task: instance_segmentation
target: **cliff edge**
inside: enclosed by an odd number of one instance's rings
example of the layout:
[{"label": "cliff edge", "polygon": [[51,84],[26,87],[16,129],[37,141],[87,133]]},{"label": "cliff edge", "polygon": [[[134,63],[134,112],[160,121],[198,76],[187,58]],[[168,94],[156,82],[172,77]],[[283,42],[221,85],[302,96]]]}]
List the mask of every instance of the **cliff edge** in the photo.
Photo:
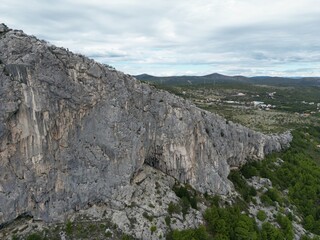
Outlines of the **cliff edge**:
[{"label": "cliff edge", "polygon": [[239,167],[248,160],[264,158],[265,154],[287,148],[292,137],[290,133],[278,135],[264,135],[237,124],[230,122],[219,116],[200,109],[189,102],[176,96],[141,83],[132,77],[65,49],[56,47],[20,31],[10,29],[1,24],[0,31],[0,224],[10,221],[23,214],[30,214],[33,218],[48,222],[63,220],[64,214],[71,211],[77,211],[96,203],[108,203],[112,195],[122,186],[129,185],[145,163],[184,183],[188,183],[198,191],[216,194],[228,194],[234,190],[232,184],[227,178],[231,167]]}]

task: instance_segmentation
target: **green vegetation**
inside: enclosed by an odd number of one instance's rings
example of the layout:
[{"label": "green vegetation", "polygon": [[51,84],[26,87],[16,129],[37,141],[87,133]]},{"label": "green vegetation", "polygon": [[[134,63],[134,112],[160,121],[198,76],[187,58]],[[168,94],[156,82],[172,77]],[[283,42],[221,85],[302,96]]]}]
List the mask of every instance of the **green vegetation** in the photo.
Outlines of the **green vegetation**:
[{"label": "green vegetation", "polygon": [[[219,208],[219,199],[215,199],[205,194],[206,199],[212,204],[206,211],[204,215],[206,222],[205,226],[201,226],[201,231],[205,234],[203,238],[194,237],[199,229],[191,229],[183,231],[174,231],[169,234],[170,239],[263,239],[267,240],[272,239],[294,239],[292,222],[294,215],[290,212],[286,212],[284,208],[290,206],[296,206],[296,210],[302,220],[303,226],[312,233],[320,235],[320,203],[319,205],[320,194],[320,126],[308,126],[298,128],[292,132],[294,138],[290,148],[283,152],[270,155],[265,160],[257,162],[251,162],[242,167],[241,171],[231,171],[229,178],[234,184],[237,191],[241,194],[242,200],[238,200],[238,203],[233,206]],[[274,206],[280,209],[278,214],[274,216],[279,228],[269,222],[264,222],[259,229],[254,219],[249,217],[246,212],[247,204],[255,201],[254,197],[258,195],[263,203],[267,206]],[[270,179],[273,185],[263,193],[257,191],[248,185],[246,179],[254,176],[258,176]],[[261,221],[266,221],[267,217],[265,212],[261,210],[257,213],[257,218]],[[186,191],[182,190],[178,195],[186,197]],[[312,239],[307,236],[303,236],[302,239]]]},{"label": "green vegetation", "polygon": [[[263,85],[248,83],[232,83],[207,84],[169,85],[151,83],[156,87],[170,92],[191,101],[199,107],[209,111],[217,113],[234,122],[240,123],[253,129],[265,132],[280,132],[306,124],[319,126],[319,120],[320,114],[317,109],[317,103],[320,103],[320,88],[300,85],[282,85],[278,84],[272,85]],[[261,110],[253,107],[252,101],[261,101],[276,107],[268,111]],[[233,101],[238,102],[231,104],[226,101]],[[269,93],[276,93],[270,97]],[[244,94],[239,97],[239,93]]]},{"label": "green vegetation", "polygon": [[284,237],[287,239],[293,239],[294,235],[293,234],[293,230],[292,223],[288,217],[286,216],[281,215],[283,214],[278,214],[276,219],[280,226],[283,231]]},{"label": "green vegetation", "polygon": [[266,193],[264,193],[261,197],[261,201],[267,205],[271,206],[275,206],[275,204],[276,202],[280,204],[282,204],[283,200],[280,196],[280,194],[276,189],[272,188],[270,189],[268,189]]},{"label": "green vegetation", "polygon": [[181,231],[175,230],[169,233],[166,237],[167,240],[208,240],[210,239],[205,227],[203,226],[198,227],[200,228],[194,229],[183,230]]},{"label": "green vegetation", "polygon": [[241,195],[244,201],[248,203],[249,202],[251,201],[253,196],[256,196],[256,190],[248,185],[245,179],[244,179],[239,171],[231,171],[228,177],[234,184],[236,189]]},{"label": "green vegetation", "polygon": [[122,240],[133,240],[135,239],[131,236],[126,234],[122,236],[121,239]]},{"label": "green vegetation", "polygon": [[153,226],[150,227],[151,234],[153,234],[157,229],[157,227],[153,225]]},{"label": "green vegetation", "polygon": [[43,240],[42,236],[37,233],[33,233],[31,234],[28,236],[27,236],[26,240]]},{"label": "green vegetation", "polygon": [[19,240],[19,237],[14,234],[11,239],[12,240]]},{"label": "green vegetation", "polygon": [[73,228],[72,227],[72,223],[69,219],[66,224],[66,229],[65,227],[66,233],[68,236],[71,236]]},{"label": "green vegetation", "polygon": [[168,212],[170,215],[175,214],[173,213],[180,214],[181,212],[181,206],[178,204],[176,204],[172,202],[170,202],[168,206]]},{"label": "green vegetation", "polygon": [[204,217],[206,221],[206,226],[201,226],[196,229],[190,229],[181,231],[175,230],[167,235],[167,239],[179,240],[184,239],[229,239],[233,240],[244,239],[259,239],[268,240],[272,239],[279,240],[288,240],[293,239],[293,234],[292,223],[286,216],[278,215],[277,218],[280,228],[278,228],[267,222],[263,224],[261,229],[259,229],[254,219],[243,213],[242,205],[235,205],[230,207],[222,208],[213,205],[205,211]]},{"label": "green vegetation", "polygon": [[192,208],[197,209],[197,204],[196,193],[194,189],[193,189],[189,186],[184,187],[184,186],[175,185],[173,188],[173,190],[176,194],[179,197],[183,200],[182,202],[187,205],[190,205]]},{"label": "green vegetation", "polygon": [[[277,228],[269,222],[264,222],[258,230],[247,222],[248,229],[245,231],[228,221],[228,225],[223,222],[224,218],[219,215],[219,210],[210,210],[212,214],[216,214],[220,216],[217,221],[213,221],[214,218],[209,218],[210,214],[206,212],[207,227],[206,231],[210,236],[214,236],[219,239],[230,238],[235,238],[236,231],[240,240],[242,233],[246,232],[246,237],[262,239],[293,239],[292,220],[297,216],[302,219],[303,226],[312,233],[320,234],[320,146],[320,116],[318,103],[320,103],[320,88],[306,85],[270,84],[262,85],[250,83],[226,83],[208,84],[204,82],[200,84],[194,83],[186,85],[176,84],[167,85],[155,84],[156,87],[164,89],[191,101],[201,108],[217,113],[225,117],[229,121],[237,122],[257,130],[265,132],[282,132],[292,128],[293,140],[290,148],[283,152],[270,155],[265,160],[258,162],[252,162],[242,167],[241,171],[231,171],[229,178],[234,184],[242,199],[238,200],[238,205],[242,211],[246,211],[248,202],[256,202],[255,197],[259,197],[263,204],[280,210],[281,214],[273,216],[281,228]],[[273,187],[269,187],[264,193],[257,191],[248,185],[246,179],[254,176],[258,176],[270,179]],[[268,111],[256,109],[249,103],[253,101],[261,101],[277,107]],[[228,208],[218,208],[219,204],[210,197],[205,195],[207,201],[221,211],[236,211]],[[181,198],[186,198],[190,203],[190,198],[185,188],[175,192]],[[266,220],[266,213],[260,210],[256,217],[262,221]],[[294,214],[285,210],[288,206],[294,210]],[[233,233],[223,226],[233,226]],[[178,233],[180,234],[191,235],[191,231]],[[240,219],[240,216],[233,212],[233,217]],[[218,229],[224,229],[217,232],[214,226]],[[302,239],[310,239],[305,235]],[[234,101],[232,105],[227,101]],[[269,93],[275,93],[271,97]]]},{"label": "green vegetation", "polygon": [[271,224],[268,222],[262,224],[261,237],[260,239],[265,240],[275,240],[284,239],[284,237],[280,229],[279,229],[275,227]]},{"label": "green vegetation", "polygon": [[108,231],[106,232],[105,233],[105,237],[108,238],[112,237],[112,232]]},{"label": "green vegetation", "polygon": [[[236,101],[248,102],[255,101],[260,101],[268,103],[272,105],[276,105],[278,110],[286,112],[308,112],[316,110],[316,105],[307,103],[320,102],[320,98],[319,93],[320,89],[319,87],[303,86],[295,86],[289,85],[285,86],[275,85],[264,85],[245,83],[230,83],[206,84],[200,83],[202,84],[174,85],[152,84],[158,88],[165,90],[182,97],[193,100],[205,100],[208,98],[213,98],[221,100]],[[276,92],[272,98],[268,93]],[[245,94],[241,96],[236,94],[241,93]]]},{"label": "green vegetation", "polygon": [[166,216],[165,219],[166,225],[170,227],[171,221],[171,220],[170,216]]},{"label": "green vegetation", "polygon": [[169,203],[168,208],[168,212],[170,215],[175,214],[173,213],[178,214],[182,213],[184,218],[185,217],[191,207],[195,209],[197,209],[197,194],[195,190],[190,186],[186,185],[187,186],[183,186],[181,185],[178,184],[174,185],[173,190],[180,199],[178,203],[176,204],[172,202]]},{"label": "green vegetation", "polygon": [[309,126],[293,131],[293,141],[290,148],[284,152],[270,155],[263,161],[250,163],[242,168],[243,175],[247,177],[251,177],[253,173],[262,177],[268,178],[272,181],[274,188],[267,191],[261,198],[261,200],[271,205],[276,201],[281,204],[283,200],[280,196],[280,191],[288,191],[287,201],[296,206],[303,219],[303,224],[306,229],[316,234],[320,234],[320,207],[319,203],[320,195],[320,151],[319,147],[320,127],[315,127]]},{"label": "green vegetation", "polygon": [[261,221],[265,221],[267,217],[266,213],[262,210],[259,210],[257,214],[257,219],[259,219]]},{"label": "green vegetation", "polygon": [[150,215],[146,212],[142,212],[144,213],[142,214],[144,218],[149,219],[147,220],[152,221],[154,217],[155,216]]},{"label": "green vegetation", "polygon": [[205,220],[207,221],[208,227],[208,232],[214,236],[219,239],[258,239],[258,235],[259,233],[255,221],[251,218],[246,215],[241,213],[240,207],[236,206],[229,207],[225,208],[220,208],[215,206],[211,206],[213,207],[207,209],[204,215]]},{"label": "green vegetation", "polygon": [[21,234],[15,235],[13,239],[19,240],[57,240],[61,239],[60,233],[64,231],[66,235],[66,239],[116,239],[133,240],[133,237],[123,233],[115,224],[112,224],[110,220],[100,221],[97,222],[93,221],[77,221],[77,219],[72,222],[68,220],[65,224],[56,224],[50,227],[51,228],[46,228],[41,231],[35,231],[30,233],[26,236]]}]

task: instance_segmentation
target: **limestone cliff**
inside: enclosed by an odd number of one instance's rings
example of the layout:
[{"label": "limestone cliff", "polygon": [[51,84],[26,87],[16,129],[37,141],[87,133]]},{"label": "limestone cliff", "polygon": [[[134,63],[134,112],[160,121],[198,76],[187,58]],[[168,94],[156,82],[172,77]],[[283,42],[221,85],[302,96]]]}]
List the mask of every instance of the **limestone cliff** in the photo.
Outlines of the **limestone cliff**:
[{"label": "limestone cliff", "polygon": [[291,135],[287,133],[280,135],[265,135],[225,120],[221,117],[200,109],[183,99],[141,83],[132,77],[62,48],[56,47],[20,31],[8,29],[5,25],[1,25],[0,30],[0,224],[11,220],[22,214],[27,213],[38,219],[46,221],[64,220],[64,213],[85,208],[95,203],[108,203],[111,197],[121,186],[128,185],[145,163],[152,166],[184,183],[188,183],[200,192],[227,194],[233,191],[232,185],[227,178],[230,167],[240,166],[250,159],[261,159],[268,153],[286,148],[291,140]]}]

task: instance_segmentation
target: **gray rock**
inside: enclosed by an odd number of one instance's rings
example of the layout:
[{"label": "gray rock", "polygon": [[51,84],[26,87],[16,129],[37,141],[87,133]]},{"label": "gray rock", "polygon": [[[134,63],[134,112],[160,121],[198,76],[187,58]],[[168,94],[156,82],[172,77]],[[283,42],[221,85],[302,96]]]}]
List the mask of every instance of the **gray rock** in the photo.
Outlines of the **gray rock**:
[{"label": "gray rock", "polygon": [[3,23],[1,23],[0,26],[0,34],[3,33],[7,32],[8,30],[9,32],[9,28]]},{"label": "gray rock", "polygon": [[264,192],[268,191],[269,188],[272,188],[272,184],[271,180],[267,178],[263,178],[258,176],[254,176],[249,179],[247,179],[247,181],[248,185],[254,187],[255,190],[259,190],[264,193]]},{"label": "gray rock", "polygon": [[200,109],[183,99],[141,83],[129,75],[116,71],[83,56],[71,53],[65,49],[56,47],[25,34],[21,31],[4,30],[5,33],[0,35],[0,69],[0,212],[0,224],[10,221],[25,213],[31,214],[36,219],[48,222],[65,220],[66,214],[78,211],[96,203],[109,203],[112,196],[130,183],[139,172],[143,165],[147,164],[158,169],[184,183],[188,183],[200,192],[216,193],[226,195],[232,193],[233,185],[227,178],[230,168],[240,166],[250,159],[261,159],[267,154],[287,147],[292,137],[290,133],[279,135],[265,135],[236,124],[229,122],[219,116]]},{"label": "gray rock", "polygon": [[[178,205],[180,200],[173,191],[172,188],[176,181],[174,178],[169,176],[158,170],[144,164],[141,170],[134,178],[131,184],[124,186],[111,196],[112,202],[108,204],[103,204],[95,205],[87,209],[79,211],[71,215],[76,219],[84,218],[93,221],[102,221],[107,219],[117,226],[121,231],[138,239],[159,239],[160,236],[164,236],[172,229],[184,229],[195,228],[204,223],[203,216],[201,211],[190,208],[184,217],[182,212],[170,215],[168,211],[168,207],[170,203]],[[165,219],[169,217],[172,222],[168,225]],[[151,233],[151,227],[156,227],[156,231]]]}]

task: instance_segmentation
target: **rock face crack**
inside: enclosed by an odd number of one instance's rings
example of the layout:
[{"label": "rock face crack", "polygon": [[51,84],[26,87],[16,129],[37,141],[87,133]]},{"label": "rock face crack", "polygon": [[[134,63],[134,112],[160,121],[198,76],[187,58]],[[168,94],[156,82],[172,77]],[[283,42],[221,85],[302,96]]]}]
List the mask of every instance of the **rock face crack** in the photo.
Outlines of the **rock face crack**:
[{"label": "rock face crack", "polygon": [[132,77],[95,62],[83,56],[74,54],[65,49],[55,47],[19,31],[13,31],[0,24],[0,59],[10,75],[0,74],[0,224],[10,221],[25,212],[30,212],[34,218],[50,222],[63,220],[68,212],[83,208],[94,202],[106,202],[122,187],[129,184],[145,163],[152,166],[184,183],[188,183],[200,192],[227,194],[233,192],[233,186],[227,177],[231,168],[243,165],[249,159],[262,159],[266,154],[286,148],[291,140],[290,132],[279,135],[265,135],[225,120],[219,116],[199,109],[186,100],[141,83]]}]

